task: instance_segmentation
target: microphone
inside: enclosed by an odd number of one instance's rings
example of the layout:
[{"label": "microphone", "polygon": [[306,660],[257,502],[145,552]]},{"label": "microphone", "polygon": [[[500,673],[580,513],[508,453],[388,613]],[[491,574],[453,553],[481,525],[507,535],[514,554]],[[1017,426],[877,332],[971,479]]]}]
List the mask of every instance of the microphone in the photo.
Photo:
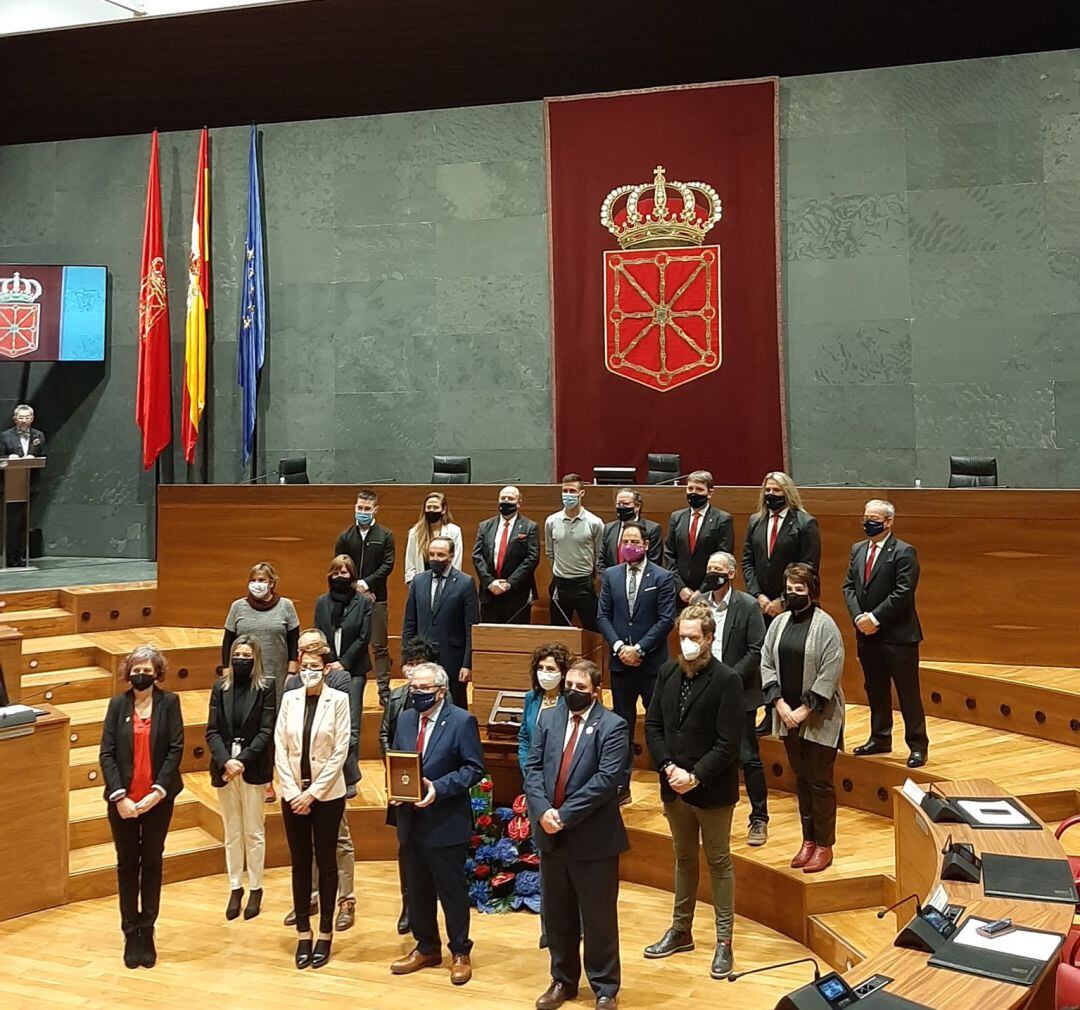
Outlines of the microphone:
[{"label": "microphone", "polygon": [[885,908],[877,912],[876,916],[879,920],[884,919],[885,915],[889,912],[908,901],[914,898],[916,906],[916,910],[915,914],[918,916],[922,914],[923,910],[922,904],[917,894],[913,893],[902,898]]},{"label": "microphone", "polygon": [[246,484],[255,483],[271,476],[277,476],[277,469],[245,480],[240,483]]},{"label": "microphone", "polygon": [[25,704],[29,698],[40,697],[45,699],[47,695],[59,688],[67,687],[73,682],[69,681],[51,685],[31,692],[27,695],[25,695],[13,704]]},{"label": "microphone", "polygon": [[750,975],[805,963],[811,963],[814,967],[814,980],[819,981],[821,977],[821,973],[818,963],[814,957],[805,957],[785,962],[769,965],[753,969],[734,973],[729,973],[726,979],[730,982],[734,982],[743,977]]},{"label": "microphone", "polygon": [[552,593],[550,598],[552,603],[553,603],[568,627],[573,627],[573,622],[567,615],[561,606],[558,599],[558,589],[556,588]]},{"label": "microphone", "polygon": [[376,479],[364,481],[363,484],[373,484],[394,483],[398,481],[398,477],[384,477]]},{"label": "microphone", "polygon": [[513,624],[516,618],[522,614],[522,613],[531,608],[533,600],[530,599],[509,618],[505,621],[499,623],[508,624]]},{"label": "microphone", "polygon": [[689,477],[689,473],[681,474],[671,478],[666,479],[649,486],[661,486],[669,484],[676,484],[680,481]]}]

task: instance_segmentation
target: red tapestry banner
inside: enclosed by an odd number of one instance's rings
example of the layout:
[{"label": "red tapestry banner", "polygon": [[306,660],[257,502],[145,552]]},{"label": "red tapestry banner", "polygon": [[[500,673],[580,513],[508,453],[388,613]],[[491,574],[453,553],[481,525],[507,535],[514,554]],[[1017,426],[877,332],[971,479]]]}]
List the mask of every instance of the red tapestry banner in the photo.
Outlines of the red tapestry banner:
[{"label": "red tapestry banner", "polygon": [[721,484],[758,484],[766,471],[787,468],[782,353],[779,318],[777,79],[550,100],[545,101],[552,294],[555,477],[574,470],[589,479],[594,466],[635,466],[644,481],[647,452],[680,453],[684,470],[707,468]]}]

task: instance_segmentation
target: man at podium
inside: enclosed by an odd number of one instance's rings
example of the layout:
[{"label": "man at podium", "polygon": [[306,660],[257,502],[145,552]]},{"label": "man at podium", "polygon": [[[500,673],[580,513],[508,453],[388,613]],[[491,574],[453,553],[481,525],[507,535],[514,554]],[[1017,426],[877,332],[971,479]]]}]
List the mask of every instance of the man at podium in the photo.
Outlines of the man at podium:
[{"label": "man at podium", "polygon": [[21,404],[13,411],[14,426],[0,433],[3,453],[8,458],[45,457],[45,437],[42,431],[33,427],[34,411],[29,405]]}]

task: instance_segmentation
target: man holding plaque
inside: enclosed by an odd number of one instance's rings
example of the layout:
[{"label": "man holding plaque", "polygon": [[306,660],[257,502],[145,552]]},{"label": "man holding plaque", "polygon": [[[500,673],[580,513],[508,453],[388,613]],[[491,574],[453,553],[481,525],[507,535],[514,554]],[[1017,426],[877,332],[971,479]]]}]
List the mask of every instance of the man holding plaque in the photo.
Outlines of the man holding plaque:
[{"label": "man holding plaque", "polygon": [[418,802],[401,802],[397,809],[397,831],[404,858],[410,927],[417,944],[412,951],[391,964],[392,974],[403,975],[443,964],[442,945],[437,922],[437,904],[442,904],[452,958],[451,983],[462,986],[471,979],[470,909],[465,865],[473,825],[470,790],[487,772],[476,718],[447,699],[449,683],[446,671],[436,664],[424,663],[413,668],[410,689],[412,705],[400,714],[394,736],[391,773],[399,787],[408,787],[393,760],[409,752],[416,756],[413,774],[421,776]]}]

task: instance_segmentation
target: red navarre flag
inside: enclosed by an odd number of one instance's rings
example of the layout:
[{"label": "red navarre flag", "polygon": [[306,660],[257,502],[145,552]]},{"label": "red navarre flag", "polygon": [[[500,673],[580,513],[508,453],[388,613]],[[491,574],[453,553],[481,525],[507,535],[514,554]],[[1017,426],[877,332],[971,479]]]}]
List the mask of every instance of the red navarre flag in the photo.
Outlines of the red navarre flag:
[{"label": "red navarre flag", "polygon": [[143,240],[138,321],[138,363],[136,420],[142,431],[143,468],[148,469],[172,439],[171,404],[170,338],[163,240],[158,148],[158,134],[155,130],[152,137]]}]

